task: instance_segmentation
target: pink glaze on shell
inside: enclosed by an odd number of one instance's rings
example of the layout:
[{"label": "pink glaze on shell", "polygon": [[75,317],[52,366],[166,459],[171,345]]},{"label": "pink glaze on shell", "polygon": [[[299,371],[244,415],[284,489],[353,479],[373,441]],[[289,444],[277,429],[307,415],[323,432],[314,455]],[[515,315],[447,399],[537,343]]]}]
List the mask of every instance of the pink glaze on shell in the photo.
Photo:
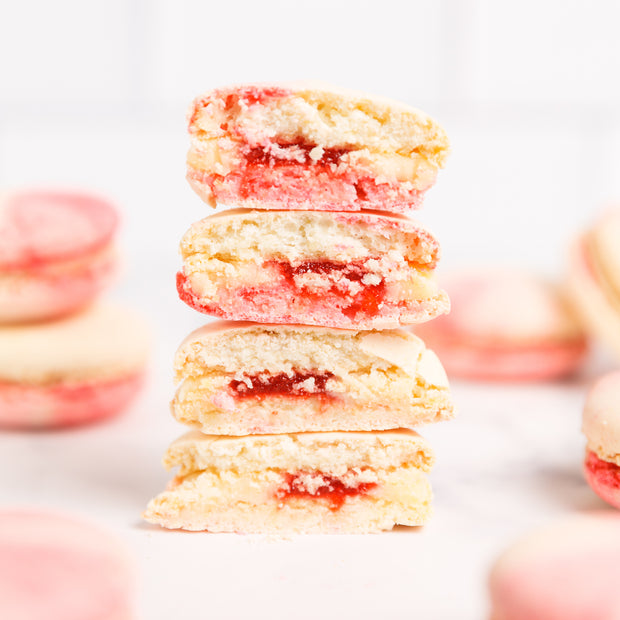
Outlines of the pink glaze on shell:
[{"label": "pink glaze on shell", "polygon": [[53,384],[40,386],[34,385],[0,382],[0,427],[18,429],[45,429],[72,426],[94,422],[115,416],[127,408],[139,392],[144,380],[144,372],[139,372],[126,377],[108,380]]},{"label": "pink glaze on shell", "polygon": [[125,550],[105,531],[67,516],[31,510],[5,510],[0,513],[0,618],[7,620],[128,620],[132,617],[133,575]]},{"label": "pink glaze on shell", "polygon": [[84,194],[48,191],[30,191],[11,194],[4,198],[0,206],[0,272],[25,271],[54,263],[78,259],[86,255],[96,253],[109,244],[117,228],[118,218],[116,210],[108,203],[96,197]]},{"label": "pink glaze on shell", "polygon": [[415,301],[400,304],[392,302],[386,297],[381,302],[372,304],[372,312],[367,312],[361,304],[359,311],[353,313],[348,311],[350,304],[346,297],[333,295],[317,296],[305,296],[293,287],[284,285],[279,279],[275,285],[251,288],[230,288],[222,292],[215,302],[204,303],[193,290],[190,282],[183,272],[178,272],[177,277],[177,288],[180,299],[193,308],[203,313],[225,319],[263,323],[315,325],[326,327],[349,329],[386,329],[429,320],[449,310],[449,302],[443,297],[437,300]]},{"label": "pink glaze on shell", "polygon": [[207,203],[234,204],[263,209],[274,209],[340,211],[358,211],[362,209],[376,209],[396,213],[407,213],[420,207],[425,192],[396,182],[381,182],[371,176],[365,170],[357,171],[342,164],[334,169],[315,169],[314,165],[293,163],[284,167],[270,167],[266,165],[243,166],[224,176],[206,173],[190,168],[186,178],[196,193]]},{"label": "pink glaze on shell", "polygon": [[56,319],[79,310],[92,302],[108,285],[115,275],[117,268],[117,257],[112,251],[98,256],[91,256],[59,270],[53,266],[38,265],[26,271],[0,275],[0,323],[20,323]]},{"label": "pink glaze on shell", "polygon": [[613,463],[604,460],[600,458],[591,450],[587,450],[584,465],[584,472],[587,482],[597,495],[605,501],[616,508],[620,509],[620,467]]}]

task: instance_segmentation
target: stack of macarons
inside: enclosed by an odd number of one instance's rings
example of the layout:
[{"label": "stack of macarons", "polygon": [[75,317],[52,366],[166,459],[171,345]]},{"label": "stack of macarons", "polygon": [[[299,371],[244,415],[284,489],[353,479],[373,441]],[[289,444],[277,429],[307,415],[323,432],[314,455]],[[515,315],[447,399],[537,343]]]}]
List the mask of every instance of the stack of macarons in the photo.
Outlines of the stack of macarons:
[{"label": "stack of macarons", "polygon": [[174,358],[178,389],[171,406],[175,418],[192,429],[170,446],[163,460],[166,468],[179,468],[167,490],[149,502],[144,518],[163,527],[221,532],[268,533],[323,532],[360,533],[426,523],[431,511],[431,488],[426,475],[435,460],[431,448],[412,428],[452,417],[453,407],[443,366],[419,338],[400,327],[431,319],[449,310],[449,299],[433,280],[440,245],[427,229],[403,215],[418,207],[449,152],[446,134],[430,117],[408,106],[359,93],[303,84],[295,86],[241,86],[216,90],[194,101],[189,117],[188,180],[200,197],[211,206],[232,206],[192,225],[181,241],[183,266],[176,279],[179,296],[194,309],[219,318],[187,336]]},{"label": "stack of macarons", "polygon": [[98,302],[99,297],[116,272],[118,262],[113,242],[118,222],[117,211],[107,202],[91,195],[53,191],[24,191],[4,194],[0,199],[0,365],[0,428],[48,428],[78,424],[111,416],[125,408],[137,393],[142,381],[147,354],[148,338],[142,320],[127,309]]}]

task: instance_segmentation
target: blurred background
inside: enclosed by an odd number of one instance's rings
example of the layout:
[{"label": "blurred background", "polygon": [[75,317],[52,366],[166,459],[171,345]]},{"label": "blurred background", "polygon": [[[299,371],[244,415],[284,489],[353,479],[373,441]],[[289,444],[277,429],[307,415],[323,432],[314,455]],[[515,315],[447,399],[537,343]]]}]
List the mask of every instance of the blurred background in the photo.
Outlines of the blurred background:
[{"label": "blurred background", "polygon": [[112,196],[126,212],[125,245],[134,266],[148,254],[148,263],[175,252],[176,241],[188,223],[208,213],[184,182],[185,111],[194,96],[219,85],[248,81],[318,79],[399,99],[427,111],[447,128],[454,152],[420,216],[444,242],[444,266],[461,261],[487,261],[490,254],[498,261],[522,263],[549,271],[562,269],[565,245],[585,221],[620,195],[620,81],[620,41],[616,35],[620,8],[613,0],[496,2],[489,0],[337,1],[317,0],[292,3],[274,1],[126,0],[45,2],[2,2],[0,17],[0,184],[12,186],[30,183],[83,186]]},{"label": "blurred background", "polygon": [[[208,617],[179,611],[172,599],[183,589],[190,609],[199,609],[206,575],[211,581],[215,618],[234,617],[224,596],[235,596],[240,586],[266,618],[273,594],[286,589],[283,602],[289,611],[310,585],[326,595],[333,616],[346,610],[338,601],[342,592],[356,602],[357,617],[410,618],[406,603],[417,596],[425,619],[480,619],[486,606],[484,579],[489,562],[506,541],[539,518],[588,504],[591,495],[579,475],[582,441],[577,431],[584,387],[490,390],[481,395],[461,387],[461,420],[430,431],[440,461],[434,479],[439,513],[426,538],[410,536],[411,556],[401,556],[404,535],[319,543],[303,540],[289,547],[233,537],[162,536],[140,526],[139,511],[170,479],[158,462],[168,442],[183,431],[169,415],[173,353],[182,339],[205,319],[177,300],[174,284],[179,239],[191,223],[211,213],[185,182],[186,112],[192,98],[214,87],[238,82],[316,79],[401,100],[426,111],[446,128],[454,150],[418,217],[435,232],[443,247],[442,269],[484,263],[519,265],[562,279],[570,241],[604,209],[620,199],[620,3],[610,0],[496,2],[491,0],[328,1],[70,0],[7,0],[0,4],[0,189],[40,186],[92,190],[115,201],[123,216],[119,245],[126,267],[113,295],[142,309],[152,323],[155,343],[150,384],[140,403],[128,415],[105,426],[44,437],[14,434],[1,443],[5,461],[18,475],[0,474],[6,501],[37,502],[72,508],[97,518],[124,534],[142,567],[140,608],[144,618]],[[554,431],[538,435],[540,418],[530,418],[522,428],[491,428],[486,421],[507,410],[547,416],[548,421],[571,419],[571,438],[551,448],[547,441]],[[492,465],[496,459],[512,472],[544,450],[549,455],[533,492],[528,480],[518,479],[510,490]],[[281,617],[314,617],[322,608],[318,599],[300,614]],[[479,478],[488,474],[495,485],[492,502]],[[391,566],[398,576],[383,580],[384,566]],[[202,560],[190,555],[201,544]],[[415,566],[415,557],[425,557],[425,566]],[[549,499],[544,483],[557,489]]]}]

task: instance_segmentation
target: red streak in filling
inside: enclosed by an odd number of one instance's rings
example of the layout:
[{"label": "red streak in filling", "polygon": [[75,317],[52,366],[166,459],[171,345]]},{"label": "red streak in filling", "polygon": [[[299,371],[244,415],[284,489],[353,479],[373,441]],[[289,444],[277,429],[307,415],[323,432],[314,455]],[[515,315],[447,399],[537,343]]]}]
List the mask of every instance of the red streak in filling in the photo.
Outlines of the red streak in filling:
[{"label": "red streak in filling", "polygon": [[[386,286],[383,278],[379,284],[373,285],[364,285],[361,280],[369,273],[361,265],[353,263],[344,264],[327,261],[305,261],[294,267],[288,263],[274,261],[282,275],[290,286],[295,289],[299,289],[295,281],[295,276],[307,273],[316,273],[328,276],[338,272],[347,280],[360,283],[362,289],[351,297],[351,303],[342,309],[342,313],[349,318],[354,318],[360,311],[370,315],[375,315],[379,310],[385,299],[386,293]],[[321,298],[327,294],[343,297],[342,289],[337,282],[333,282],[323,293],[313,295]],[[308,295],[307,291],[303,291],[303,295]]]},{"label": "red streak in filling", "polygon": [[[363,482],[359,483],[355,486],[347,486],[338,478],[328,475],[319,473],[311,474],[304,472],[300,472],[296,474],[288,473],[284,475],[285,481],[282,487],[280,487],[276,493],[278,499],[285,500],[292,497],[308,499],[318,499],[323,498],[328,500],[330,504],[330,509],[334,511],[340,509],[348,497],[364,495],[377,486],[376,482]],[[321,483],[312,494],[306,489],[303,480],[307,475],[321,476]]]},{"label": "red streak in filling", "polygon": [[[252,387],[248,386],[243,380],[232,380],[228,386],[234,391],[234,395],[238,398],[258,397],[259,399],[268,396],[291,396],[296,397],[319,396],[326,396],[326,382],[335,376],[329,371],[320,372],[304,371],[306,372],[295,371],[292,376],[282,373],[274,375],[244,375],[251,381]],[[313,391],[307,391],[301,384],[310,378],[314,379],[314,387]]]},{"label": "red streak in filling", "polygon": [[585,466],[589,473],[596,477],[597,481],[606,486],[616,488],[620,488],[620,467],[613,463],[600,459],[593,451],[588,451],[586,459]]}]

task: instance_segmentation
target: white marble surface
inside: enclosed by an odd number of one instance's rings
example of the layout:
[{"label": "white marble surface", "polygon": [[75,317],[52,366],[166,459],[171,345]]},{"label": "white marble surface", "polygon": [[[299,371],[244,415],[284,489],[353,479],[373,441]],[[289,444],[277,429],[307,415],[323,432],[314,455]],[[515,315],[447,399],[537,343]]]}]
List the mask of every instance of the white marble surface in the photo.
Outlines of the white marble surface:
[{"label": "white marble surface", "polygon": [[[143,620],[290,618],[407,618],[477,620],[487,617],[486,577],[492,558],[518,534],[554,517],[603,505],[584,482],[580,467],[585,442],[579,431],[581,410],[587,385],[608,363],[598,356],[575,381],[547,384],[488,385],[453,381],[453,392],[460,412],[456,420],[421,429],[437,452],[437,464],[431,475],[435,493],[435,516],[427,528],[398,528],[390,533],[366,536],[301,536],[283,540],[258,536],[222,535],[165,531],[141,523],[140,514],[149,498],[163,489],[169,477],[159,463],[167,444],[184,430],[169,415],[167,404],[173,390],[170,367],[173,351],[184,335],[203,320],[176,300],[169,287],[163,294],[155,283],[144,286],[156,296],[132,300],[149,314],[156,339],[148,386],[137,404],[123,416],[108,423],[67,431],[32,433],[0,432],[0,504],[39,505],[69,511],[101,524],[122,538],[133,555],[138,575],[137,614]],[[119,289],[116,295],[129,300],[142,292]]]}]

